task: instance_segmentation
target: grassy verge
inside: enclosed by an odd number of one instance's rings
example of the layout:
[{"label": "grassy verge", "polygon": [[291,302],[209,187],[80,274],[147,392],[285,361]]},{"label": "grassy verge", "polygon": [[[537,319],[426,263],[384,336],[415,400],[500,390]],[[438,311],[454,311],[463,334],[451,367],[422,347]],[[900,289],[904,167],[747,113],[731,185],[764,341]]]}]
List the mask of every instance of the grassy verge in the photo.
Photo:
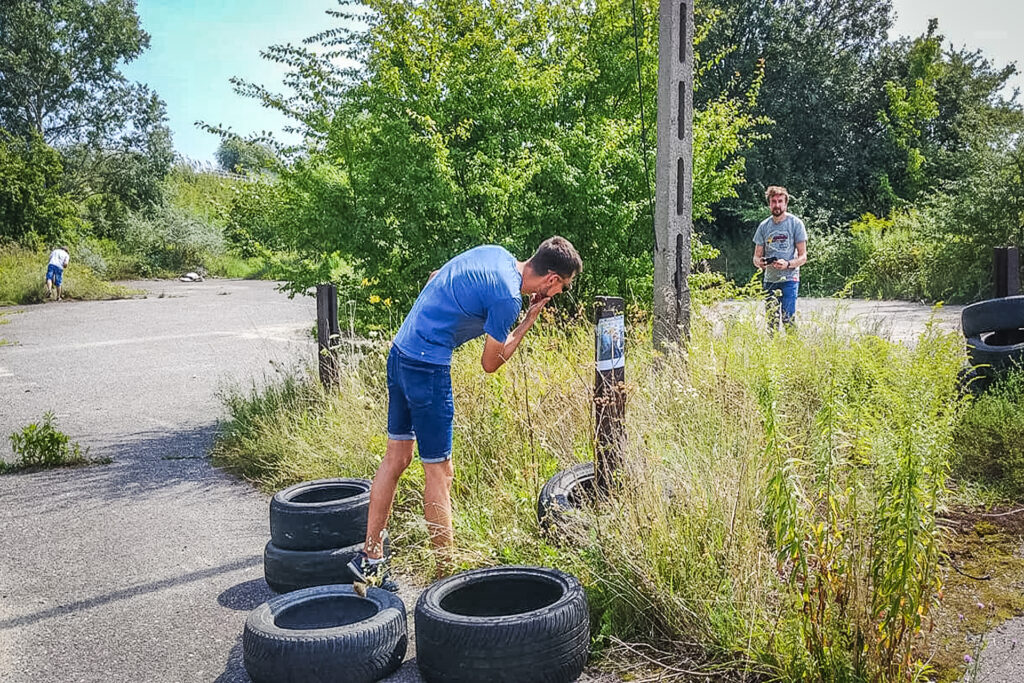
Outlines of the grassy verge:
[{"label": "grassy verge", "polygon": [[[560,469],[592,457],[593,338],[588,325],[558,331],[550,321],[532,331],[520,351],[502,371],[490,377],[479,371],[477,344],[457,352],[452,370],[456,399],[454,508],[460,567],[516,563],[557,566],[578,575],[587,587],[594,618],[595,649],[610,666],[649,658],[665,663],[664,680],[685,679],[684,668],[717,678],[760,676],[785,680],[904,680],[925,674],[930,655],[920,634],[931,625],[941,581],[939,512],[945,501],[951,434],[962,408],[954,381],[964,355],[958,338],[929,329],[911,350],[872,336],[847,338],[829,324],[768,338],[754,318],[732,319],[717,325],[698,317],[686,353],[656,361],[647,341],[648,323],[636,320],[628,348],[628,454],[623,491],[613,503],[584,514],[583,533],[571,543],[553,546],[538,534],[535,499],[544,481]],[[293,377],[267,389],[225,396],[232,417],[215,446],[215,459],[270,492],[301,480],[332,476],[371,476],[384,451],[386,398],[383,350],[364,357],[344,378],[340,392],[325,394],[315,382]],[[391,530],[399,568],[428,578],[434,569],[421,514],[422,471],[414,465],[400,483]]]},{"label": "grassy verge", "polygon": [[992,386],[973,403],[958,426],[954,437],[954,455],[953,462],[955,473],[962,478],[987,484],[1009,499],[1024,500],[1024,373],[1012,373]]},{"label": "grassy verge", "polygon": [[[35,252],[17,247],[0,247],[0,305],[24,305],[44,302],[46,293],[45,280],[47,254],[40,252]],[[113,299],[129,297],[138,292],[104,281],[89,268],[72,263],[63,277],[63,296],[68,299],[87,300]]]},{"label": "grassy verge", "polygon": [[245,258],[229,253],[217,255],[211,255],[206,258],[205,265],[210,276],[237,279],[275,279],[274,267],[267,260],[260,258]]}]

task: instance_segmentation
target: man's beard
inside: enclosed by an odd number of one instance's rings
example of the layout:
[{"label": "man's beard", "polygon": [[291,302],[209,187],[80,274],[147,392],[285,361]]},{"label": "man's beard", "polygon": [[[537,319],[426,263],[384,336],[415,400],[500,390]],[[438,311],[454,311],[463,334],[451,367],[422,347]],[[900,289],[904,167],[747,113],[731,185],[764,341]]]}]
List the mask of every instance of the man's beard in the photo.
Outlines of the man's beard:
[{"label": "man's beard", "polygon": [[771,209],[771,212],[773,216],[781,216],[784,212],[784,210],[780,208],[774,208],[776,209]]}]

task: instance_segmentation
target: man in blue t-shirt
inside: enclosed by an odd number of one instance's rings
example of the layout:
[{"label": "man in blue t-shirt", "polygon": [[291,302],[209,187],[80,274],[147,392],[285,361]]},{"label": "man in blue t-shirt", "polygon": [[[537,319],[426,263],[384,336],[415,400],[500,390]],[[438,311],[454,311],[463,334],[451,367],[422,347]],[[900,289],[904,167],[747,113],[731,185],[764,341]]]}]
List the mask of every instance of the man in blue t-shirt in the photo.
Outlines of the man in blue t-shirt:
[{"label": "man in blue t-shirt", "polygon": [[[442,569],[453,541],[450,489],[454,474],[451,458],[454,407],[449,367],[454,349],[472,339],[486,334],[481,362],[485,372],[494,372],[510,358],[550,298],[568,288],[583,266],[574,246],[562,237],[546,239],[528,261],[521,262],[499,245],[480,246],[460,254],[433,273],[395,336],[386,366],[389,397],[387,425],[388,439],[385,456],[375,475],[371,489],[365,549],[348,564],[356,580],[366,582],[375,578],[389,591],[398,588],[387,576],[383,555],[383,542],[398,480],[411,462],[415,441],[424,470],[424,512],[433,545],[442,553],[439,565]],[[530,295],[529,307],[522,322],[515,325],[522,308],[522,295]]]},{"label": "man in blue t-shirt", "polygon": [[804,224],[799,218],[787,211],[789,198],[787,190],[780,186],[769,186],[765,194],[772,215],[758,226],[753,239],[755,245],[753,262],[756,267],[764,270],[764,288],[769,331],[779,328],[780,312],[782,323],[791,326],[795,315],[799,286],[799,269],[807,260],[806,246],[807,234]]}]

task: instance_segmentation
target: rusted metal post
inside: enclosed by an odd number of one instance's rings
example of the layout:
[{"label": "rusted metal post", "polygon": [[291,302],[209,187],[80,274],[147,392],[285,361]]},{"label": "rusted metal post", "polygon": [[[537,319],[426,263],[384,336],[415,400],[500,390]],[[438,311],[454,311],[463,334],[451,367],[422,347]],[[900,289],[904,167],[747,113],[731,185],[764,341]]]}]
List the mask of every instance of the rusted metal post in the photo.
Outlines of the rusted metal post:
[{"label": "rusted metal post", "polygon": [[994,247],[994,268],[995,294],[996,298],[1019,295],[1021,291],[1020,280],[1020,264],[1019,251],[1018,247]]},{"label": "rusted metal post", "polygon": [[614,471],[621,465],[626,436],[624,423],[625,413],[625,332],[623,299],[618,297],[597,297],[595,307],[595,355],[596,359],[595,382],[595,415],[596,419],[595,468],[598,491],[609,492],[614,482]]},{"label": "rusted metal post", "polygon": [[336,347],[340,334],[340,329],[338,321],[337,286],[332,284],[317,284],[317,330],[319,375],[322,385],[326,388],[337,387],[339,378],[339,364]]}]

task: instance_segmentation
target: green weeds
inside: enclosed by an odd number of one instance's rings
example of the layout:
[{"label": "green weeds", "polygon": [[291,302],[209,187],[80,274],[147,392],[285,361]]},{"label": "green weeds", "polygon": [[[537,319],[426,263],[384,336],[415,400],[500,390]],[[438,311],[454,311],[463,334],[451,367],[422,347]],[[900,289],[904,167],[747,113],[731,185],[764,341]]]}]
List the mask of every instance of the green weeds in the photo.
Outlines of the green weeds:
[{"label": "green weeds", "polygon": [[953,434],[954,464],[955,471],[961,478],[989,485],[1003,495],[1018,500],[1024,498],[1024,373],[1012,373],[982,394],[965,413]]},{"label": "green weeds", "polygon": [[7,464],[0,461],[0,473],[16,471],[78,466],[102,462],[90,459],[77,442],[71,442],[68,436],[56,428],[54,414],[49,411],[44,414],[41,422],[28,424],[19,432],[12,433],[9,438],[13,450],[18,459],[14,464]]},{"label": "green weeds", "polygon": [[[593,338],[588,324],[558,330],[552,320],[535,328],[504,370],[489,376],[480,371],[478,344],[457,352],[452,369],[456,400],[454,509],[459,567],[525,562],[560,567],[580,577],[587,587],[595,622],[595,647],[611,665],[638,658],[666,663],[665,680],[685,680],[684,670],[722,678],[750,675],[788,680],[911,680],[927,671],[919,634],[928,626],[939,588],[939,532],[934,517],[945,501],[951,435],[962,406],[954,382],[964,354],[956,337],[929,328],[912,349],[871,336],[845,337],[834,323],[804,324],[796,334],[764,335],[762,322],[743,316],[716,323],[698,315],[684,354],[657,359],[648,344],[649,321],[634,320],[628,347],[628,441],[622,491],[613,501],[586,512],[578,537],[554,547],[538,534],[536,495],[547,478],[562,468],[593,457]],[[381,347],[352,362],[338,392],[325,393],[312,379],[292,378],[264,390],[230,394],[225,399],[232,416],[215,448],[216,460],[270,491],[304,479],[332,476],[371,476],[384,451],[386,403],[384,351]],[[428,578],[434,564],[421,514],[422,471],[414,464],[400,483],[391,530],[399,568]]]}]

